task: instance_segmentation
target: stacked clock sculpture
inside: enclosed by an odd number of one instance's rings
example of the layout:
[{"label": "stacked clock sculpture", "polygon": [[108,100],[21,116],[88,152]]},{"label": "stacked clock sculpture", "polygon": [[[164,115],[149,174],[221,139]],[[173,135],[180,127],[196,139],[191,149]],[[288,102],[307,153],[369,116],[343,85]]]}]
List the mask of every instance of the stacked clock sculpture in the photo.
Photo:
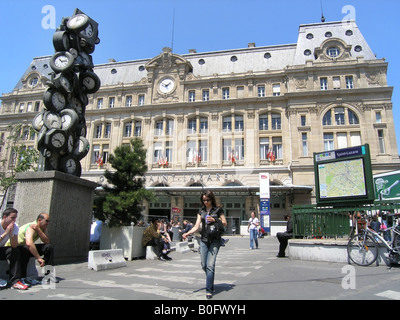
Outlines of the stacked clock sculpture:
[{"label": "stacked clock sculpture", "polygon": [[33,127],[38,133],[37,147],[40,153],[39,160],[39,171],[56,170],[79,177],[82,171],[80,162],[87,154],[90,147],[86,135],[85,110],[88,103],[87,94],[95,93],[100,87],[100,79],[93,71],[93,64],[91,55],[94,51],[95,47],[100,41],[98,37],[98,23],[93,20],[77,8],[72,16],[63,20],[53,37],[53,43],[56,53],[50,58],[50,67],[52,68],[51,79],[47,84],[48,88],[43,97],[45,108],[35,116],[32,123]]}]

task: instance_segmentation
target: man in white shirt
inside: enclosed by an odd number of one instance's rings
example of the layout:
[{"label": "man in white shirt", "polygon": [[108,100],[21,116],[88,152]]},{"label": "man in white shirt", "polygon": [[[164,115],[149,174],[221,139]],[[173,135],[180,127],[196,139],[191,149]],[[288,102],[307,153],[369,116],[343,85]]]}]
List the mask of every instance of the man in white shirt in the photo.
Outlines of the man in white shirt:
[{"label": "man in white shirt", "polygon": [[260,224],[258,219],[256,216],[255,211],[251,212],[251,217],[248,222],[248,231],[250,234],[250,250],[252,250],[254,248],[253,243],[254,241],[256,245],[256,249],[258,249],[258,227]]},{"label": "man in white shirt", "polygon": [[[0,224],[0,260],[9,260],[9,270],[10,276],[9,283],[13,289],[26,290],[28,287],[20,281],[21,270],[20,263],[20,253],[17,248],[18,242],[18,234],[19,230],[18,226],[16,222],[18,211],[13,208],[9,208],[4,210]],[[5,245],[9,239],[10,246],[5,246]]]}]

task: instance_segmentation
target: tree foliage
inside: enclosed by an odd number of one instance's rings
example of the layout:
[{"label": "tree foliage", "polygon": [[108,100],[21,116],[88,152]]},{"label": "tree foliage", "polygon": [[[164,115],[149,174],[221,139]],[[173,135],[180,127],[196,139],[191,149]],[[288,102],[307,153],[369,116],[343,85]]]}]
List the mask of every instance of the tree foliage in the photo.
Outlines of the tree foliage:
[{"label": "tree foliage", "polygon": [[19,172],[25,172],[31,170],[36,170],[39,156],[39,152],[35,149],[31,148],[27,148],[23,141],[29,136],[31,136],[35,131],[30,127],[25,127],[21,124],[14,124],[7,127],[9,133],[5,140],[6,148],[9,152],[9,157],[8,161],[5,159],[1,160],[3,166],[8,163],[8,168],[2,172],[0,172],[0,187],[5,191],[12,185],[16,183],[15,175]]},{"label": "tree foliage", "polygon": [[146,163],[146,150],[141,139],[132,139],[129,145],[124,145],[116,148],[113,155],[110,155],[109,161],[114,171],[106,170],[104,175],[111,186],[105,188],[107,194],[104,199],[98,199],[96,203],[97,207],[102,207],[102,210],[98,210],[97,217],[103,220],[107,220],[110,227],[114,226],[129,225],[138,219],[142,210],[141,205],[144,199],[150,201],[154,199],[153,193],[145,189],[144,184],[144,175],[148,169]]}]

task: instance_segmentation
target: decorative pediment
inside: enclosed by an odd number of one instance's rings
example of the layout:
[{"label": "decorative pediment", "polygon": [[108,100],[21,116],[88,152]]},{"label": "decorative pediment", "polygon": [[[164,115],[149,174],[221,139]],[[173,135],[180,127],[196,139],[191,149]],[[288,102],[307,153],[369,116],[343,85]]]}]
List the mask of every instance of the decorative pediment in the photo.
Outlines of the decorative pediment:
[{"label": "decorative pediment", "polygon": [[317,61],[333,61],[351,59],[351,50],[352,46],[347,44],[342,40],[338,38],[331,38],[326,40],[322,43],[320,47],[315,48],[314,53],[315,57]]},{"label": "decorative pediment", "polygon": [[165,47],[162,53],[149,61],[145,66],[148,73],[148,78],[149,82],[152,82],[155,76],[159,74],[170,74],[177,73],[180,80],[184,80],[184,79],[187,74],[192,72],[193,68],[190,62],[185,59],[181,56],[173,53],[171,48]]},{"label": "decorative pediment", "polygon": [[31,90],[36,89],[40,89],[44,88],[46,84],[50,79],[41,74],[36,71],[33,71],[28,74],[21,80],[23,87],[21,88]]}]

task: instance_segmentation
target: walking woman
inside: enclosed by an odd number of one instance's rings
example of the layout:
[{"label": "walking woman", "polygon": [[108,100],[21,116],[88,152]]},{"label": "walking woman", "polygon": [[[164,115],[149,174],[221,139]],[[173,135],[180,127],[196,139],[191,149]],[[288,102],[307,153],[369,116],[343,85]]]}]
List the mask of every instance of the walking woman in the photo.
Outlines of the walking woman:
[{"label": "walking woman", "polygon": [[258,248],[258,228],[260,224],[258,219],[254,211],[251,212],[251,217],[248,222],[248,227],[247,229],[250,235],[250,250],[253,250],[254,247],[253,242],[254,240],[256,247],[257,250]]},{"label": "walking woman", "polygon": [[201,230],[200,252],[201,258],[201,265],[206,274],[206,295],[207,299],[212,298],[214,290],[215,264],[218,252],[221,245],[221,239],[220,235],[213,236],[209,230],[211,225],[223,225],[220,227],[226,227],[227,224],[223,209],[217,206],[214,194],[210,191],[207,191],[202,194],[200,199],[203,206],[201,210],[199,211],[195,225],[190,231],[182,235],[185,240],[190,235],[194,233],[200,228],[200,224],[202,225]]}]

